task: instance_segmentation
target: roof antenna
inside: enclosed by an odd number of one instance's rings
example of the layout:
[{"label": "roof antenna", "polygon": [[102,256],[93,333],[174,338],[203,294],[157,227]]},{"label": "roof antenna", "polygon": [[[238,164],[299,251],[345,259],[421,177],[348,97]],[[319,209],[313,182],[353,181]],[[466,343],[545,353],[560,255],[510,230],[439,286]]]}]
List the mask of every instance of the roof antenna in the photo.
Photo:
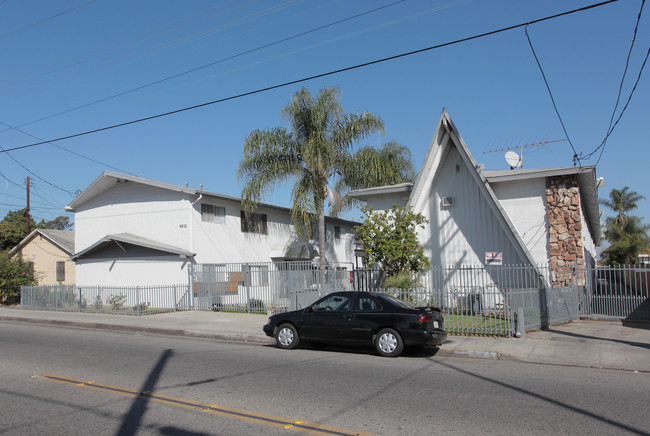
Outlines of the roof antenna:
[{"label": "roof antenna", "polygon": [[[541,141],[537,143],[524,144],[515,146],[492,150],[484,152],[484,154],[498,152],[506,152],[506,161],[511,168],[512,169],[516,168],[520,166],[523,170],[523,153],[524,149],[528,149],[532,148],[543,147],[550,151],[552,151],[545,145],[547,144],[557,142],[567,141],[567,139],[553,140],[549,142],[550,135]],[[513,165],[509,160],[509,158],[513,162],[519,161],[519,165]],[[514,150],[520,150],[520,155],[514,152]]]}]

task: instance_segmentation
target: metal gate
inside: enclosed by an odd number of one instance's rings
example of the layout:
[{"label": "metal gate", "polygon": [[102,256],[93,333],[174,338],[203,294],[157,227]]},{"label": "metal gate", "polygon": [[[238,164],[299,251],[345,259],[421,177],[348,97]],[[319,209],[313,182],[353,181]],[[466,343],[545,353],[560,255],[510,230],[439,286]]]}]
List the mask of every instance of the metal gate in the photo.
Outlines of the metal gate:
[{"label": "metal gate", "polygon": [[297,296],[309,291],[318,295],[336,290],[352,290],[351,278],[352,263],[329,265],[328,269],[322,270],[312,262],[263,262],[254,263],[195,264],[189,271],[192,294],[192,308],[202,310],[263,313],[276,313],[292,309],[296,306]]}]

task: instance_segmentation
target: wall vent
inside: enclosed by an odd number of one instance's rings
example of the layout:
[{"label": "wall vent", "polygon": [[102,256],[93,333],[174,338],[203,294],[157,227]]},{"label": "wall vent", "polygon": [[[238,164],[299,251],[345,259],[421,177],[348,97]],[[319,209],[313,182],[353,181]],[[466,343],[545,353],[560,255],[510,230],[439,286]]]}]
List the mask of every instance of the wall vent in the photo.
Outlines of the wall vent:
[{"label": "wall vent", "polygon": [[450,208],[455,207],[455,197],[451,196],[447,197],[442,197],[442,199],[441,203],[443,208]]}]

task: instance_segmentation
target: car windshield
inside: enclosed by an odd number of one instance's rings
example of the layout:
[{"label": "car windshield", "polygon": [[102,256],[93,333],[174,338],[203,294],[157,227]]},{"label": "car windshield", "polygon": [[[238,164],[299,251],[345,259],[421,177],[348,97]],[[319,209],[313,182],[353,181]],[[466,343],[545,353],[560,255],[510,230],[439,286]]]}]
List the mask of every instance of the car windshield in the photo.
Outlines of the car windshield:
[{"label": "car windshield", "polygon": [[413,309],[417,307],[411,303],[407,301],[402,300],[395,297],[383,294],[379,294],[378,296],[383,299],[387,300],[400,307]]}]

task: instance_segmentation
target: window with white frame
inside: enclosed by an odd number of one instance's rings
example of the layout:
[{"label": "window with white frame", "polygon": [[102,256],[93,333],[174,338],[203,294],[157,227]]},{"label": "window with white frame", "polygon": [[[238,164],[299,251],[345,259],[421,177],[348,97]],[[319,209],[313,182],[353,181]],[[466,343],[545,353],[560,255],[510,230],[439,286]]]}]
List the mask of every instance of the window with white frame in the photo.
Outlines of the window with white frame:
[{"label": "window with white frame", "polygon": [[205,222],[221,223],[225,223],[226,219],[226,208],[209,204],[201,203],[201,220]]}]

